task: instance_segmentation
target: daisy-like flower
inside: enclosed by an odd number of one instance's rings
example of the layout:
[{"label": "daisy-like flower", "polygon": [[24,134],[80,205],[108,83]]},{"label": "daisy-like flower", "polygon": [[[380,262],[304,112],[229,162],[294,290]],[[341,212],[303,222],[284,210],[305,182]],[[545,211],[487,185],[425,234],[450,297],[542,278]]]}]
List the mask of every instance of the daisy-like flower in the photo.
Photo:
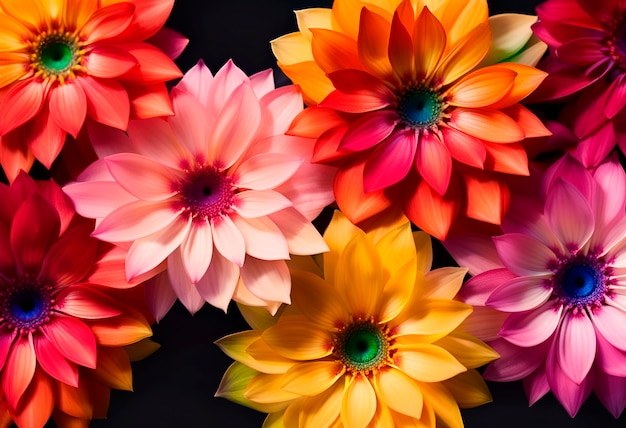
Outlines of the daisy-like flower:
[{"label": "daisy-like flower", "polygon": [[231,298],[252,305],[266,305],[272,312],[282,302],[289,302],[290,280],[285,260],[292,254],[305,255],[322,252],[327,249],[323,239],[310,222],[332,199],[333,167],[309,164],[315,140],[283,135],[294,116],[303,110],[301,95],[293,85],[275,89],[271,70],[248,77],[230,61],[214,77],[202,62],[192,68],[171,92],[175,115],[166,119],[131,121],[127,134],[118,131],[102,129],[90,135],[100,155],[114,152],[95,163],[79,177],[79,181],[64,188],[75,204],[79,213],[87,217],[101,219],[93,235],[101,239],[115,243],[132,242],[126,262],[126,271],[129,279],[149,271],[167,259],[167,276],[157,277],[148,286],[148,299],[157,319],[162,318],[177,298],[193,313],[206,301],[225,310]]},{"label": "daisy-like flower", "polygon": [[159,33],[171,10],[174,0],[160,2],[79,0],[19,0],[0,3],[0,130],[1,139],[0,162],[9,180],[14,180],[20,170],[29,171],[35,158],[49,168],[61,150],[67,135],[77,136],[87,117],[112,127],[126,129],[129,117],[146,118],[173,114],[165,82],[182,75],[177,67],[165,53],[146,40],[152,37],[170,53],[179,53],[181,44],[173,32]]},{"label": "daisy-like flower", "polygon": [[[616,418],[626,406],[626,342],[622,327],[626,322],[626,215],[626,176],[615,156],[590,173],[575,159],[567,155],[547,171],[542,183],[546,196],[543,204],[532,197],[516,199],[503,223],[504,234],[493,238],[494,249],[486,244],[471,247],[458,241],[450,252],[476,275],[463,286],[461,299],[477,307],[471,323],[481,330],[472,330],[501,354],[501,359],[490,364],[484,374],[486,378],[497,381],[524,379],[524,385],[531,405],[551,390],[572,417],[592,391]],[[485,270],[484,258],[490,259],[491,267]]]},{"label": "daisy-like flower", "polygon": [[537,13],[540,19],[533,27],[535,34],[549,46],[550,55],[538,66],[549,72],[549,76],[532,97],[534,101],[565,100],[570,104],[560,119],[572,127],[577,137],[581,139],[573,153],[587,168],[598,166],[616,145],[626,154],[626,145],[623,138],[626,130],[623,125],[626,118],[626,98],[624,94],[626,87],[626,45],[624,41],[626,30],[626,5],[617,0],[603,1],[599,3],[588,0],[549,0],[537,6]]},{"label": "daisy-like flower", "polygon": [[373,427],[414,426],[435,427],[436,419],[451,427],[463,427],[459,406],[472,407],[491,401],[489,391],[475,368],[497,357],[493,350],[458,327],[472,311],[471,307],[453,299],[461,286],[466,269],[460,268],[444,268],[430,271],[432,257],[430,238],[423,232],[412,233],[407,220],[364,233],[337,211],[324,235],[331,252],[324,253],[322,270],[309,259],[291,267],[293,303],[274,318],[244,309],[244,315],[255,329],[233,334],[216,341],[221,349],[236,361],[227,371],[216,394],[270,414],[266,422],[267,426],[302,427]]},{"label": "daisy-like flower", "polygon": [[94,222],[75,216],[70,203],[59,186],[51,182],[36,182],[22,172],[11,186],[0,186],[3,202],[0,219],[0,385],[3,399],[0,403],[0,425],[8,426],[12,420],[20,427],[42,427],[51,416],[59,426],[86,426],[90,419],[106,417],[110,388],[130,390],[132,386],[131,366],[125,347],[151,335],[150,327],[140,308],[145,306],[129,288],[133,286],[124,280],[123,261],[123,252],[110,244],[101,242],[90,236]]},{"label": "daisy-like flower", "polygon": [[[317,10],[299,14],[300,33],[273,41],[274,51],[283,70],[318,105],[307,109],[295,119],[290,134],[317,138],[313,160],[339,166],[334,188],[338,206],[353,222],[359,223],[394,205],[401,207],[410,220],[433,236],[444,240],[457,216],[499,225],[508,205],[509,193],[502,174],[528,175],[527,154],[521,142],[526,138],[550,134],[534,115],[519,104],[545,78],[545,73],[525,64],[506,62],[483,66],[485,61],[501,61],[507,56],[497,50],[488,58],[492,44],[492,33],[487,16],[487,3],[482,0],[469,1],[419,2],[416,10],[410,0],[391,2],[393,8],[352,0],[340,0],[325,14]],[[509,25],[499,22],[502,31],[512,26],[525,27],[527,31],[511,31],[513,41],[528,41],[532,16],[520,22],[518,16],[511,15],[504,18]],[[521,50],[526,43],[517,43],[516,48]]]}]

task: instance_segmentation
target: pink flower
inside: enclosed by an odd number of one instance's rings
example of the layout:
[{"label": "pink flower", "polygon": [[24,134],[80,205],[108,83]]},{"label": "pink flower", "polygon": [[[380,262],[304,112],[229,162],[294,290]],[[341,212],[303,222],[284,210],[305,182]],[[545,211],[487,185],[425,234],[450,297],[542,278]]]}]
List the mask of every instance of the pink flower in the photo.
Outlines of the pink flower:
[{"label": "pink flower", "polygon": [[289,302],[290,278],[285,261],[292,254],[315,254],[327,249],[322,238],[310,222],[332,199],[333,168],[310,164],[314,140],[284,135],[292,120],[303,108],[301,95],[293,85],[275,89],[271,70],[248,77],[230,61],[213,77],[202,61],[190,70],[173,90],[171,96],[175,115],[166,119],[130,121],[127,134],[105,127],[90,135],[101,159],[92,165],[73,183],[64,188],[83,216],[100,219],[93,235],[105,241],[130,244],[125,270],[129,279],[147,272],[167,259],[167,276],[157,276],[147,285],[148,300],[155,317],[160,320],[178,297],[192,314],[206,302],[225,310],[231,298],[244,303],[275,310],[281,302]]},{"label": "pink flower", "polygon": [[475,276],[466,283],[462,293],[464,302],[477,306],[471,325],[481,329],[479,335],[500,353],[501,358],[490,364],[484,374],[487,379],[502,381],[522,379],[531,405],[551,389],[572,418],[593,390],[608,410],[617,418],[626,405],[626,335],[622,332],[626,321],[626,176],[616,157],[612,157],[591,173],[570,156],[566,156],[547,170],[542,181],[545,203],[524,195],[513,200],[511,208],[502,226],[504,234],[493,238],[493,245],[489,245],[486,238],[452,242],[446,244],[460,264],[468,266]]}]

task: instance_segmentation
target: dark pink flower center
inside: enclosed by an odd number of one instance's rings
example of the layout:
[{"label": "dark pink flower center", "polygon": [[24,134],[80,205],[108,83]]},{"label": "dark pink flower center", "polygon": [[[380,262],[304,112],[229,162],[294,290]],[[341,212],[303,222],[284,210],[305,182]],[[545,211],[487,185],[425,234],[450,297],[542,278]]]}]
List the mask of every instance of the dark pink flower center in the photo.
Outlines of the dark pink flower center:
[{"label": "dark pink flower center", "polygon": [[194,219],[203,220],[209,220],[213,218],[229,214],[236,200],[235,195],[235,189],[232,178],[227,175],[222,171],[212,166],[205,166],[191,171],[179,185],[180,203],[183,209],[189,212]]},{"label": "dark pink flower center", "polygon": [[37,281],[27,279],[21,281],[19,280],[0,291],[0,296],[2,307],[2,321],[7,322],[9,329],[17,329],[29,331],[38,327],[42,324],[47,321],[50,312],[54,304],[54,300],[51,293],[51,287],[46,284],[42,284]]},{"label": "dark pink flower center", "polygon": [[580,254],[563,260],[556,270],[553,278],[554,292],[564,305],[572,307],[595,306],[601,305],[608,289],[608,277],[606,265],[601,259],[591,255],[584,255]]}]

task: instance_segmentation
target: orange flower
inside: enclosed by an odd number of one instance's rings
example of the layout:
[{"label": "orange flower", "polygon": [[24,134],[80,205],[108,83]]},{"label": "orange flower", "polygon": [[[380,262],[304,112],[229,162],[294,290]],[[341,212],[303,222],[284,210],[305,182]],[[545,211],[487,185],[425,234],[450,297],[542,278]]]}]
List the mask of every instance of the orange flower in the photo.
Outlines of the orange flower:
[{"label": "orange flower", "polygon": [[145,118],[172,114],[165,82],[182,75],[171,59],[155,46],[144,41],[156,34],[165,22],[173,5],[173,0],[159,2],[86,0],[2,0],[0,4],[0,130],[1,137],[0,162],[10,182],[14,180],[20,169],[30,170],[35,158],[49,168],[63,146],[67,134],[76,137],[87,117],[112,127],[125,129],[130,117]]},{"label": "orange flower", "polygon": [[[314,161],[336,165],[340,168],[335,180],[335,194],[339,207],[354,222],[359,223],[395,205],[400,206],[408,217],[422,229],[440,239],[445,239],[456,217],[460,215],[483,222],[499,224],[508,206],[508,187],[499,173],[528,175],[527,157],[522,142],[525,138],[549,135],[548,131],[534,115],[519,104],[545,78],[545,73],[524,64],[507,62],[484,65],[492,46],[492,33],[487,16],[487,2],[451,0],[443,2],[394,2],[393,8],[351,0],[335,1],[332,11],[305,11],[298,14],[301,32],[273,41],[273,47],[283,71],[303,89],[309,102],[317,105],[307,109],[294,120],[290,133],[317,138]],[[487,61],[503,60],[492,54]]]}]

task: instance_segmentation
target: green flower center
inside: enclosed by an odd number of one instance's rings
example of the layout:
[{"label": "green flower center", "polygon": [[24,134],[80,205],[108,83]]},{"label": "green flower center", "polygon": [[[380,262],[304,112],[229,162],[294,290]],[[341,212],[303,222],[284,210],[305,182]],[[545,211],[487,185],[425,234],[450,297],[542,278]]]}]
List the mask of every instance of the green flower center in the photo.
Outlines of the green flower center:
[{"label": "green flower center", "polygon": [[349,326],[339,334],[338,341],[336,349],[339,357],[349,371],[364,372],[370,371],[379,367],[385,362],[389,354],[389,346],[388,341],[384,334],[379,327],[369,322],[360,322]]},{"label": "green flower center", "polygon": [[402,121],[407,125],[414,128],[421,129],[431,128],[439,122],[443,105],[442,101],[437,92],[426,88],[414,88],[408,90],[399,98],[398,111]]},{"label": "green flower center", "polygon": [[57,72],[61,72],[67,69],[72,62],[73,55],[72,49],[68,44],[61,41],[55,41],[44,46],[41,51],[41,56],[40,58],[43,65],[48,69]]},{"label": "green flower center", "polygon": [[48,32],[44,32],[38,35],[31,43],[31,67],[35,72],[35,74],[45,79],[58,79],[62,84],[68,77],[74,77],[75,72],[84,70],[81,64],[83,56],[85,52],[81,49],[81,44],[77,35],[70,33],[57,30]]}]

